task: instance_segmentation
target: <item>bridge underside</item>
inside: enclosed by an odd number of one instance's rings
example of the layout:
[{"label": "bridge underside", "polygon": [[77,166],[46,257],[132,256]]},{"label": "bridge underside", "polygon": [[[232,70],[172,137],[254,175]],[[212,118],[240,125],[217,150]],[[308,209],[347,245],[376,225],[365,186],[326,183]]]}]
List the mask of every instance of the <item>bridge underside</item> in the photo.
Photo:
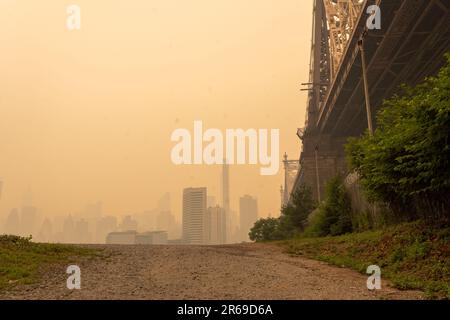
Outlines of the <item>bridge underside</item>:
[{"label": "bridge underside", "polygon": [[[311,186],[316,199],[323,193],[326,182],[338,173],[346,174],[347,170],[343,146],[348,137],[361,135],[368,127],[365,106],[365,99],[362,74],[361,54],[357,42],[364,34],[364,46],[366,57],[368,81],[373,116],[380,107],[383,101],[398,92],[400,84],[416,85],[427,76],[434,75],[445,62],[443,55],[450,50],[450,0],[382,0],[380,1],[367,1],[366,6],[377,2],[381,10],[382,18],[381,30],[366,30],[365,7],[355,29],[339,68],[329,89],[325,101],[319,106],[315,123],[309,123],[303,141],[303,151],[301,157],[301,171],[295,185],[304,184]],[[320,189],[316,188],[318,181]]]},{"label": "bridge underside", "polygon": [[[380,106],[383,100],[392,96],[398,89],[401,84],[415,85],[421,81],[427,76],[435,74],[444,62],[443,56],[450,48],[450,1],[411,0],[395,1],[380,1],[382,20],[381,30],[369,30],[364,39],[364,47],[366,55],[368,80],[373,114]],[[360,135],[367,128],[361,59],[357,42],[364,31],[365,19],[361,19],[348,48],[346,56],[320,113],[317,125],[321,133],[327,133],[336,136],[351,136]]]}]

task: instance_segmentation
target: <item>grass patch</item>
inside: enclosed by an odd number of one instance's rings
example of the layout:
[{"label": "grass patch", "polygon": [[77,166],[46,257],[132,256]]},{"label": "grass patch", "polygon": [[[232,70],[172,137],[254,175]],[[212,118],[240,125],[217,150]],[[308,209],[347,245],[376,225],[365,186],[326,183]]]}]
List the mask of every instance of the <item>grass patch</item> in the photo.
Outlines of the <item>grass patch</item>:
[{"label": "grass patch", "polygon": [[298,238],[284,242],[290,253],[324,261],[336,265],[351,268],[365,274],[367,266],[378,265],[382,272],[382,278],[390,280],[397,289],[415,289],[424,291],[428,299],[450,299],[450,229],[448,225],[437,227],[430,226],[422,222],[413,222],[415,223],[402,224],[375,231],[369,231],[361,233],[354,233],[336,237],[316,238]]},{"label": "grass patch", "polygon": [[97,254],[97,251],[93,249],[83,248],[71,245],[55,244],[33,243],[30,238],[26,238],[8,235],[0,235],[0,290],[7,288],[14,284],[29,284],[34,283],[38,280],[40,267],[54,263],[63,262],[69,262],[71,258],[83,256],[93,256]]}]

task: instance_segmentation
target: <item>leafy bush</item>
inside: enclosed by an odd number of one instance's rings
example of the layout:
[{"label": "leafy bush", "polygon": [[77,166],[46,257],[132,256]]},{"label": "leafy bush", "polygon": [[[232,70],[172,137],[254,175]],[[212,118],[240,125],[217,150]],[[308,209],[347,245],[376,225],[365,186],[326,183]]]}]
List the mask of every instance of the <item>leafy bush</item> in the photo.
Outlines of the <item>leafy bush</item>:
[{"label": "leafy bush", "polygon": [[423,290],[428,298],[450,299],[450,224],[445,224],[438,226],[419,220],[411,223],[406,223],[390,226],[383,229],[348,234],[336,237],[316,238],[299,237],[285,242],[288,246],[290,253],[303,255],[311,258],[325,261],[340,266],[349,267],[365,274],[368,265],[378,265],[382,270],[382,277],[390,280],[399,289]]},{"label": "leafy bush", "polygon": [[304,231],[308,223],[308,217],[314,210],[317,206],[312,197],[312,193],[309,187],[302,185],[293,193],[292,198],[292,202],[282,208],[280,219],[280,227],[282,232],[288,237],[292,237]]},{"label": "leafy bush", "polygon": [[31,241],[32,237],[22,237],[14,235],[0,235],[0,244],[5,245],[7,244],[12,245],[27,245],[31,243]]},{"label": "leafy bush", "polygon": [[249,235],[250,240],[258,242],[264,241],[268,241],[279,240],[283,239],[284,237],[280,231],[280,219],[272,218],[268,218],[266,219],[261,219],[257,221],[254,225],[254,227],[250,230]]},{"label": "leafy bush", "polygon": [[351,203],[342,181],[341,177],[336,177],[328,182],[326,192],[326,199],[319,207],[313,218],[312,218],[309,226],[305,233],[309,236],[316,236],[320,237],[332,235],[331,236],[341,235],[347,233],[352,232],[351,211]]},{"label": "leafy bush", "polygon": [[424,83],[413,88],[404,87],[404,94],[395,96],[384,103],[382,110],[378,113],[377,122],[378,126],[372,137],[368,133],[360,139],[352,138],[346,147],[350,167],[358,172],[362,184],[370,201],[386,202],[399,216],[406,211],[406,218],[411,219],[417,218],[421,215],[427,217],[448,218],[450,213],[450,148],[450,54],[446,54],[447,64],[441,70],[438,76],[426,79]]},{"label": "leafy bush", "polygon": [[271,218],[258,220],[250,231],[249,236],[252,241],[266,241],[286,239],[290,238],[298,234],[304,230],[308,222],[308,217],[315,208],[316,206],[312,196],[311,190],[305,186],[300,186],[292,196],[292,202],[282,208],[280,218]]}]

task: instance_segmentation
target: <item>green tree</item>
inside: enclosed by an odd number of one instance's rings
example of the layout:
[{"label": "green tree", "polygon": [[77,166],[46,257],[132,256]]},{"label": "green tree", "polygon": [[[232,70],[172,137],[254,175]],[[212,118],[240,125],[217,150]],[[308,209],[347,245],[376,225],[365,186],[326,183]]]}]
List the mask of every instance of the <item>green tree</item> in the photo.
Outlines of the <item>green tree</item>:
[{"label": "green tree", "polygon": [[261,219],[257,221],[254,225],[254,227],[250,230],[249,235],[250,240],[258,242],[264,241],[268,241],[279,240],[283,239],[283,235],[281,234],[279,229],[280,223],[279,219],[273,218],[268,218],[266,219]]},{"label": "green tree", "polygon": [[363,186],[368,196],[369,200],[385,202],[400,216],[402,212],[406,212],[409,218],[418,218],[417,214],[427,217],[449,217],[450,211],[450,137],[450,54],[446,54],[447,62],[436,77],[427,78],[424,83],[413,88],[404,86],[402,95],[397,95],[385,102],[377,118],[378,126],[373,136],[367,134],[361,138],[354,138],[350,140],[346,147],[349,163],[352,169],[358,172]]},{"label": "green tree", "polygon": [[308,218],[312,211],[316,208],[316,204],[312,197],[312,193],[309,187],[302,185],[294,192],[292,196],[292,200],[289,204],[282,208],[280,220],[280,229],[287,237],[291,237],[296,235],[304,230],[308,222]]},{"label": "green tree", "polygon": [[351,202],[340,177],[336,177],[329,181],[327,185],[325,201],[319,206],[318,218],[316,220],[314,228],[317,232],[317,236],[329,236],[327,235],[335,236],[347,233],[352,232],[351,211]]}]

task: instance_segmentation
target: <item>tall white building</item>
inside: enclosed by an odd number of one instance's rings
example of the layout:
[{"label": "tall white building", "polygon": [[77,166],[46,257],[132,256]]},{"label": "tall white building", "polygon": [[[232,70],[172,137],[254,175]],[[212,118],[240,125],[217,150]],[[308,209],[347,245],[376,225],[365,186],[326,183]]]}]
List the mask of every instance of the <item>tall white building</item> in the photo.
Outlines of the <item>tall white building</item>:
[{"label": "tall white building", "polygon": [[183,222],[182,220],[183,241],[187,244],[206,244],[206,230],[205,226],[207,197],[207,188],[188,188],[183,190]]},{"label": "tall white building", "polygon": [[219,206],[209,207],[207,211],[206,220],[206,239],[208,244],[213,245],[218,245],[226,243],[226,217],[224,209]]}]

